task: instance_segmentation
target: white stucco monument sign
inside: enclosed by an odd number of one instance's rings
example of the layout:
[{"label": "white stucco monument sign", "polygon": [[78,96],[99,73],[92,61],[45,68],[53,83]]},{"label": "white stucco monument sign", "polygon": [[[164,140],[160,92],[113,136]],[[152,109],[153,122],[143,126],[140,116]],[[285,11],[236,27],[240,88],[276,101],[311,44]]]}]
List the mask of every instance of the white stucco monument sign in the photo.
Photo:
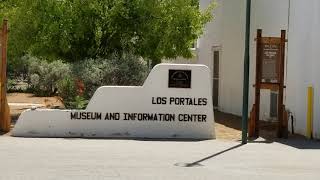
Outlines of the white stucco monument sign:
[{"label": "white stucco monument sign", "polygon": [[210,71],[207,66],[201,65],[161,64],[154,67],[146,80],[142,86],[135,87],[131,86],[104,86],[97,89],[85,110],[61,110],[43,109],[27,110],[21,114],[12,132],[12,136],[31,137],[92,137],[100,138],[104,137],[135,138],[175,138],[208,139],[215,138],[214,125],[214,118],[213,114]]}]

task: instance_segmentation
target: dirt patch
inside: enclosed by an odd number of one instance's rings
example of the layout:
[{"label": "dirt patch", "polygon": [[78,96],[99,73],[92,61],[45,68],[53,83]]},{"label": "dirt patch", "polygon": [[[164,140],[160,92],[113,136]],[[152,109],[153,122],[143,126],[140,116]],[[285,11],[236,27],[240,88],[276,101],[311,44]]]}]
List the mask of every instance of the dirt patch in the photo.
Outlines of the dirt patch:
[{"label": "dirt patch", "polygon": [[236,141],[241,140],[241,117],[217,111],[216,110],[214,114],[215,118],[215,126],[216,138],[219,139],[232,140]]},{"label": "dirt patch", "polygon": [[58,97],[38,97],[33,94],[29,93],[8,93],[7,96],[8,102],[11,103],[28,103],[43,104],[47,105],[49,107],[54,105],[57,106],[63,106],[63,104],[60,98]]},{"label": "dirt patch", "polygon": [[[242,119],[240,116],[236,116],[231,114],[215,111],[215,123],[216,121],[215,127],[217,140],[218,139],[237,141],[241,141],[242,133],[241,122],[242,124]],[[267,142],[281,141],[284,139],[281,139],[277,138],[277,122],[265,121],[260,120],[259,125],[259,136],[261,137]],[[289,134],[289,139],[306,139],[303,136],[295,134]],[[255,139],[250,139],[253,140]]]},{"label": "dirt patch", "polygon": [[17,120],[20,114],[27,109],[29,109],[33,106],[35,106],[38,108],[46,108],[53,109],[51,108],[63,109],[64,105],[59,97],[37,97],[32,94],[28,93],[9,93],[7,94],[7,98],[10,108],[10,112],[12,119],[13,123]]}]

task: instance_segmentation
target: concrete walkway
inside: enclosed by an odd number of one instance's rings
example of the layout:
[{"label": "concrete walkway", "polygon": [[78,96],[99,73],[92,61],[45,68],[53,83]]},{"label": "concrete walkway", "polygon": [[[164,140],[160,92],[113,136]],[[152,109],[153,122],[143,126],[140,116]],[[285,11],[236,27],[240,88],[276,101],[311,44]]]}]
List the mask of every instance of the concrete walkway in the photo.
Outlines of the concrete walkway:
[{"label": "concrete walkway", "polygon": [[97,139],[78,139],[16,138],[5,135],[0,137],[0,179],[8,180],[13,179],[33,180],[54,179],[86,179],[145,180],[186,180],[190,179],[199,180],[249,180],[253,179],[264,180],[286,180],[315,180],[320,178],[320,142],[294,140],[279,142],[271,142],[257,141],[240,147],[238,142],[214,140],[202,141],[156,141]]},{"label": "concrete walkway", "polygon": [[29,106],[33,107],[31,106],[40,107],[44,107],[45,105],[44,104],[32,103],[8,103],[9,106]]}]

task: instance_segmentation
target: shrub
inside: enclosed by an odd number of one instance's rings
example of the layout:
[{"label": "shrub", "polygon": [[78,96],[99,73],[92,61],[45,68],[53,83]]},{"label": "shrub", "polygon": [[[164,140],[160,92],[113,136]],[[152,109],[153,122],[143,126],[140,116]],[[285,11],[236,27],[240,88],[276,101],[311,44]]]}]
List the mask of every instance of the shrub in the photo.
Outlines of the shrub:
[{"label": "shrub", "polygon": [[48,62],[45,60],[33,57],[32,57],[27,61],[29,61],[28,70],[28,75],[29,81],[31,88],[36,95],[41,96],[48,96],[55,95],[58,89],[57,88],[58,82],[66,77],[70,77],[71,73],[70,65],[60,60],[57,60],[52,62]]},{"label": "shrub", "polygon": [[148,73],[148,67],[146,63],[140,58],[131,54],[126,53],[121,56],[117,55],[111,56],[110,58],[106,59],[99,58],[95,59],[88,59],[72,64],[71,63],[72,71],[71,76],[66,76],[57,82],[58,95],[62,98],[66,108],[72,108],[81,109],[85,108],[88,103],[88,101],[94,93],[98,87],[105,85],[141,85],[146,77]]},{"label": "shrub", "polygon": [[16,90],[17,81],[16,83],[16,81],[12,79],[8,79],[7,84],[7,92],[12,92]]},{"label": "shrub", "polygon": [[8,62],[8,67],[7,65],[8,71],[8,77],[12,78],[10,79],[21,80],[19,81],[28,79],[27,78],[28,72],[28,68],[29,62],[35,57],[33,57],[29,55],[26,55],[19,58],[10,59]]},{"label": "shrub", "polygon": [[61,80],[60,80],[57,82],[58,94],[63,100],[64,101],[71,101],[75,98],[77,94],[76,93],[76,87],[75,82],[73,78],[69,76],[68,76]]},{"label": "shrub", "polygon": [[[88,59],[71,64],[58,60],[48,62],[47,60],[28,55],[21,58],[25,64],[24,67],[27,67],[27,78],[29,85],[29,90],[38,96],[47,96],[58,95],[62,98],[64,103],[67,108],[76,108],[80,109],[85,108],[88,102],[87,99],[91,98],[91,97],[98,87],[105,85],[133,85],[131,86],[142,85],[148,73],[148,67],[145,61],[137,56],[133,55],[130,53],[126,53],[121,55],[114,55],[106,59],[101,58],[93,59]],[[10,82],[9,87],[14,86],[14,82]]]},{"label": "shrub", "polygon": [[76,96],[72,101],[65,103],[67,104],[66,106],[67,108],[78,109],[85,109],[87,105],[89,102],[90,101],[81,96]]},{"label": "shrub", "polygon": [[76,80],[72,77],[65,77],[65,78],[59,81],[58,80],[57,86],[58,90],[58,94],[62,99],[66,108],[71,109],[84,109],[87,105],[89,101],[82,96],[82,89],[78,87],[77,80]]},{"label": "shrub", "polygon": [[148,67],[146,63],[140,58],[129,53],[126,53],[122,55],[114,55],[107,59],[98,58],[96,59],[88,59],[80,62],[73,65],[73,72],[74,76],[82,80],[85,86],[85,90],[84,94],[87,98],[91,97],[98,87],[106,85],[124,85],[131,86],[141,85],[145,79],[148,73]]}]

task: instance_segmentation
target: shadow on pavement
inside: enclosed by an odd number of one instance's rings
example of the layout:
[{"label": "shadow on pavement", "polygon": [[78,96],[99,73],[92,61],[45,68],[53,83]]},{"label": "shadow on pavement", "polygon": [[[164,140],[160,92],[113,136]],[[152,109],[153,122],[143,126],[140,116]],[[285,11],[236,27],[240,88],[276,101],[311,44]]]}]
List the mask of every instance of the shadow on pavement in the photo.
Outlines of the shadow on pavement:
[{"label": "shadow on pavement", "polygon": [[[318,140],[310,140],[304,137],[304,136],[294,134],[289,134],[289,135],[288,139],[285,139],[277,138],[276,134],[277,124],[278,123],[274,122],[260,121],[259,126],[260,124],[260,137],[264,139],[263,140],[259,139],[249,139],[248,143],[262,143],[267,144],[276,142],[277,143],[283,144],[289,146],[299,149],[320,149],[320,141]],[[241,117],[217,111],[215,111],[215,121],[218,123],[238,131],[241,131]]]},{"label": "shadow on pavement", "polygon": [[234,115],[226,113],[221,112],[219,111],[215,111],[214,114],[215,122],[221,124],[222,124],[227,127],[240,131],[241,131],[241,117],[239,116]]},{"label": "shadow on pavement", "polygon": [[293,137],[295,138],[283,139],[278,139],[276,142],[286,145],[296,148],[301,149],[320,149],[320,141],[314,140],[307,140],[306,138],[302,137]]},{"label": "shadow on pavement", "polygon": [[212,155],[206,157],[194,162],[188,163],[180,163],[174,164],[177,166],[185,167],[189,167],[202,166],[200,163],[215,157],[225,153],[232,150],[236,149],[242,146],[243,146],[243,144],[240,144],[236,145],[227,149],[223,150]]},{"label": "shadow on pavement", "polygon": [[248,143],[258,143],[265,144],[278,143],[289,146],[299,149],[320,149],[320,141],[316,140],[311,140],[307,139],[304,137],[296,135],[290,135],[288,139],[273,138],[272,140],[268,139],[262,139],[264,140],[258,139],[250,139],[249,138]]}]

